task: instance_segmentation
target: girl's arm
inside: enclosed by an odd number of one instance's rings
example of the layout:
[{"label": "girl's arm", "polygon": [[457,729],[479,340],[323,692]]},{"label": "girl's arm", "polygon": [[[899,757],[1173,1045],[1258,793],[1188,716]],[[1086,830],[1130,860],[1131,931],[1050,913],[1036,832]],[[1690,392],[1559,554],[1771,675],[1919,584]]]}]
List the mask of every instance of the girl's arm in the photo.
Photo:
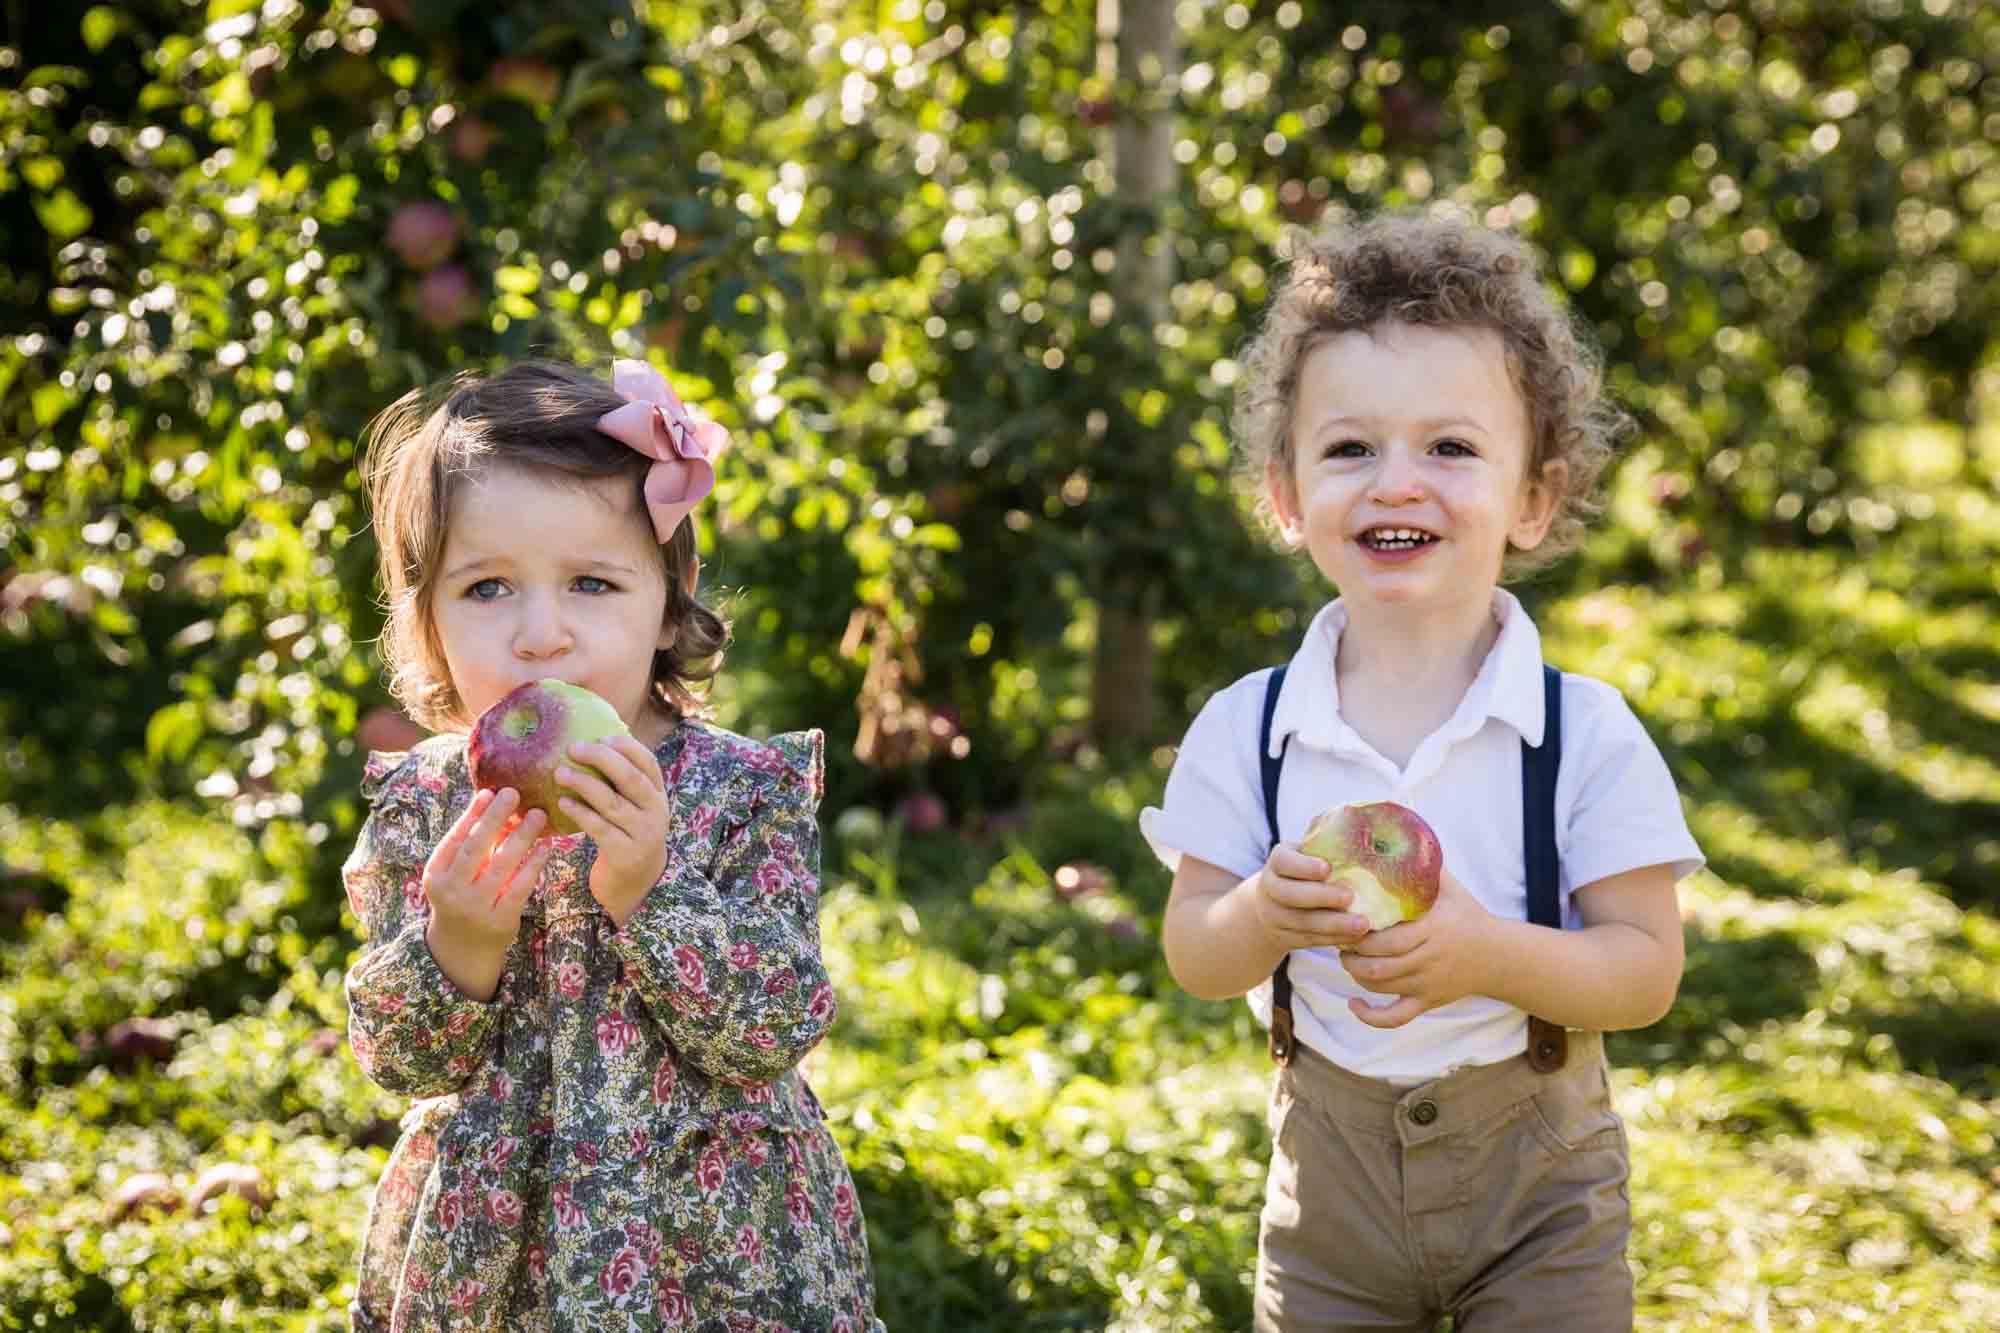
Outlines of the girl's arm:
[{"label": "girl's arm", "polygon": [[342,872],[350,905],[361,922],[367,945],[346,976],[350,1043],[358,1063],[372,1080],[389,1091],[419,1098],[458,1092],[476,1072],[497,1036],[501,1006],[470,999],[447,978],[425,939],[431,916],[422,886],[424,866],[430,851],[423,791],[417,786],[414,755],[398,770],[364,783],[364,796],[379,784],[380,792]]},{"label": "girl's arm", "polygon": [[[818,914],[819,833],[816,820],[823,738],[814,732],[774,737],[768,744],[788,763],[757,788],[748,821],[720,833],[715,861],[706,871],[684,855],[672,855],[660,879],[611,939],[627,966],[627,975],[681,1054],[710,1077],[739,1084],[770,1081],[796,1065],[825,1035],[835,1016],[836,1000],[820,954]],[[712,808],[675,814],[698,822],[728,818]]]}]

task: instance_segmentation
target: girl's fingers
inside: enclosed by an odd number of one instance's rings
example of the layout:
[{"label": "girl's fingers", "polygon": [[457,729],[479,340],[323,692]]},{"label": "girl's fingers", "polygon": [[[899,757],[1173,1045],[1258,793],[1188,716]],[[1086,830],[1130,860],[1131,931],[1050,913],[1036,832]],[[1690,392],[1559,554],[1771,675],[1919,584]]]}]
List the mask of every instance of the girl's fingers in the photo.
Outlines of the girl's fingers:
[{"label": "girl's fingers", "polygon": [[595,809],[606,809],[623,800],[617,790],[596,771],[576,761],[559,766],[556,777],[563,794],[574,797]]},{"label": "girl's fingers", "polygon": [[481,879],[505,883],[534,849],[536,840],[546,824],[546,817],[540,809],[529,811],[517,821],[503,839],[494,845],[485,867],[482,868]]},{"label": "girl's fingers", "polygon": [[666,789],[665,773],[656,756],[649,751],[633,736],[616,737],[611,744],[627,757],[645,782],[659,792],[664,793]]},{"label": "girl's fingers", "polygon": [[568,757],[573,770],[584,764],[596,770],[612,792],[635,805],[642,805],[664,791],[663,779],[659,775],[657,763],[630,737],[618,737],[614,743],[581,743],[572,747]]},{"label": "girl's fingers", "polygon": [[533,844],[528,854],[496,890],[491,902],[492,908],[512,914],[534,889],[551,854],[551,844],[545,840]]},{"label": "girl's fingers", "polygon": [[595,809],[574,796],[562,796],[560,800],[560,809],[602,848],[620,830]]},{"label": "girl's fingers", "polygon": [[433,852],[429,864],[430,868],[440,873],[447,871],[458,856],[471,835],[490,807],[502,799],[513,799],[516,795],[510,788],[497,793],[489,790],[479,790]]}]

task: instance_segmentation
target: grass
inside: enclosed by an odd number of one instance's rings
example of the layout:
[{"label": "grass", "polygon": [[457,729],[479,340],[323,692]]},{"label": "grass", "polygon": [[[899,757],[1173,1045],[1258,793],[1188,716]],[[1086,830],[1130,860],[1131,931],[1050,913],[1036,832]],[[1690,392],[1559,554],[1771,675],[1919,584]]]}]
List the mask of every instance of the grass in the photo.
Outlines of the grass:
[{"label": "grass", "polygon": [[[2000,624],[1992,599],[1993,511],[1937,482],[1934,521],[1888,537],[1866,562],[1795,548],[1750,552],[1728,570],[1711,561],[1662,586],[1605,583],[1539,608],[1552,660],[1618,683],[1670,755],[1711,866],[1683,889],[1690,958],[1678,1005],[1658,1026],[1612,1037],[1616,1099],[1631,1128],[1639,1326],[1659,1330],[1823,1329],[1984,1330],[2000,1326]],[[896,1330],[1245,1328],[1265,1159],[1268,1064],[1244,1007],[1192,1001],[1168,979],[1154,937],[1167,883],[1136,835],[1136,814],[1164,782],[1154,760],[1110,765],[1088,753],[1040,778],[1026,827],[1003,842],[937,837],[829,844],[822,922],[843,1016],[810,1068],[864,1193],[885,1317]],[[145,807],[62,825],[0,810],[16,916],[0,938],[0,1329],[342,1328],[356,1232],[399,1105],[366,1085],[336,1040],[345,949],[321,886],[302,880],[306,851],[181,808]],[[157,1168],[181,1185],[225,1159],[259,1164],[278,1190],[262,1216],[238,1202],[108,1224],[103,1200],[132,1171]],[[179,1025],[169,1063],[117,1062],[101,1043],[108,1025],[135,1012]],[[1057,868],[1080,860],[1103,868],[1103,887],[1074,898],[1058,889]]]}]

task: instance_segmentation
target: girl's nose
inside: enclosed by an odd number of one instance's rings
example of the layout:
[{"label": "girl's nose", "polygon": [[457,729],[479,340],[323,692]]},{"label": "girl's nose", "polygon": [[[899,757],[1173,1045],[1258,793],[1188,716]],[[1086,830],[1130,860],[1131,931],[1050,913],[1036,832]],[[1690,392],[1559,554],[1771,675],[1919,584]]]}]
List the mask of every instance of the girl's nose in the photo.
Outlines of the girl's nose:
[{"label": "girl's nose", "polygon": [[561,654],[571,646],[571,637],[556,599],[524,593],[520,599],[520,614],[513,631],[514,649],[522,657],[539,659]]}]

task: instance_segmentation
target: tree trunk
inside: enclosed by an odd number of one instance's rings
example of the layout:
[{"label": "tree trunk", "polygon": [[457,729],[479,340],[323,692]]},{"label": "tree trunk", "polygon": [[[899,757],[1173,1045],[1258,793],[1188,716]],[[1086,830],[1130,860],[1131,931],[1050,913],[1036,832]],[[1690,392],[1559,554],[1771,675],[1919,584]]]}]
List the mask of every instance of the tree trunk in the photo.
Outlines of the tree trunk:
[{"label": "tree trunk", "polygon": [[[1172,150],[1181,56],[1172,0],[1098,0],[1099,74],[1109,74],[1115,41],[1115,93],[1114,190],[1120,203],[1136,206],[1160,206],[1176,186]],[[1099,589],[1098,624],[1092,671],[1092,731],[1100,744],[1130,744],[1148,737],[1154,716],[1154,654],[1152,631],[1159,589],[1149,573],[1115,557]],[[1138,321],[1151,333],[1168,320],[1175,269],[1172,239],[1162,224],[1129,232],[1119,242],[1112,283],[1119,318]]]}]

